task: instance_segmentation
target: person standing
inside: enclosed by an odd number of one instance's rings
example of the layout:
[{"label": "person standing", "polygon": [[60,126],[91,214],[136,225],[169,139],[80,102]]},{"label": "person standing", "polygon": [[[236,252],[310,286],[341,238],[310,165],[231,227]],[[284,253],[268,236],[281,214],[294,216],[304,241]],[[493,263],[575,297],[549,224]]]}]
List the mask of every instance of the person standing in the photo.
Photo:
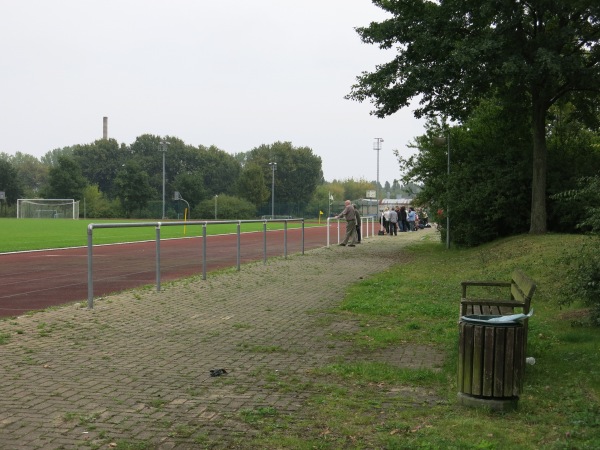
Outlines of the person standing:
[{"label": "person standing", "polygon": [[401,221],[403,230],[401,231],[408,232],[409,230],[409,226],[407,218],[407,214],[405,206],[400,207],[400,214],[399,221]]},{"label": "person standing", "polygon": [[400,207],[397,205],[395,208],[395,209],[397,216],[397,226],[398,232],[400,232],[404,231],[403,228],[403,224],[401,218]]},{"label": "person standing", "polygon": [[389,233],[389,220],[390,214],[389,207],[386,207],[384,212],[383,215],[383,222],[384,228],[386,233]]},{"label": "person standing", "polygon": [[416,217],[416,213],[413,207],[410,207],[407,218],[409,226],[410,231],[416,231],[415,226]]},{"label": "person standing", "polygon": [[361,244],[361,225],[362,225],[361,221],[361,217],[358,210],[357,206],[354,204],[351,206],[353,206],[355,214],[356,226],[357,240],[357,244]]},{"label": "person standing", "polygon": [[[346,220],[346,234],[343,242],[338,245],[343,246],[347,246],[354,247],[356,243],[356,219],[355,210],[352,205],[350,200],[345,200],[345,207],[343,211],[334,218],[338,218],[344,217]],[[347,244],[351,237],[352,239],[351,244]]]},{"label": "person standing", "polygon": [[393,210],[393,207],[390,211],[389,228],[389,232],[390,236],[395,235],[393,236],[397,236],[397,230],[398,216],[394,208]]}]

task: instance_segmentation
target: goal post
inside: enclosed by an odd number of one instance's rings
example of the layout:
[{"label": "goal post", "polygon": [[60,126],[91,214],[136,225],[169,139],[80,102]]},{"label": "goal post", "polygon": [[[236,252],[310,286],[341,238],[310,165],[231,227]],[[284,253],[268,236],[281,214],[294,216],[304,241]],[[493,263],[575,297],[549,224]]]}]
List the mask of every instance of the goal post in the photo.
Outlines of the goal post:
[{"label": "goal post", "polygon": [[79,201],[72,199],[17,199],[17,218],[51,218],[55,219],[59,218],[74,219],[79,219]]}]

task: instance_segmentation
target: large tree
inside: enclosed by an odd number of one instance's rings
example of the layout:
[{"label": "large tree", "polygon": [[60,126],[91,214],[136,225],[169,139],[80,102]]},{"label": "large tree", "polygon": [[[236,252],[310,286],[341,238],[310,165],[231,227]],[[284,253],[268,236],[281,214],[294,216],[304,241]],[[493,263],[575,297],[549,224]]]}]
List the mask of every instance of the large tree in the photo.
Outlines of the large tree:
[{"label": "large tree", "polygon": [[50,168],[49,173],[48,184],[42,191],[45,198],[67,199],[71,198],[77,200],[83,199],[83,191],[87,184],[86,180],[82,174],[81,169],[77,162],[71,156],[58,156],[57,165]]},{"label": "large tree", "polygon": [[90,184],[94,184],[98,186],[99,190],[110,198],[114,198],[114,182],[116,175],[122,167],[129,155],[127,149],[123,146],[119,147],[118,142],[114,139],[100,139],[91,144],[74,146],[73,149],[73,156],[80,166],[83,174]]},{"label": "large tree", "polygon": [[47,183],[49,167],[44,164],[34,156],[20,152],[16,152],[14,156],[9,156],[8,159],[17,170],[19,179],[23,189],[23,194],[28,198],[38,197],[41,187]]},{"label": "large tree", "polygon": [[135,160],[131,158],[122,168],[118,173],[115,180],[117,195],[121,203],[127,217],[130,217],[136,208],[141,211],[156,194],[156,190],[151,187],[149,175],[144,171],[139,163]]},{"label": "large tree", "polygon": [[17,169],[14,166],[9,160],[8,155],[4,154],[0,154],[0,191],[5,192],[5,197],[4,201],[9,205],[16,203],[17,199],[22,195],[22,188]]},{"label": "large tree", "polygon": [[443,0],[435,2],[427,0],[373,0],[374,4],[393,15],[388,19],[356,30],[365,43],[376,44],[383,49],[396,49],[396,54],[392,61],[378,66],[373,73],[363,72],[347,97],[359,101],[370,99],[375,105],[374,115],[385,117],[408,105],[413,98],[419,98],[420,104],[414,113],[418,117],[440,114],[462,122],[477,105],[481,98],[493,96],[504,99],[508,106],[521,97],[529,101],[533,159],[530,233],[546,232],[546,197],[547,153],[545,128],[548,109],[559,100],[566,97],[582,106],[593,104],[600,91],[600,3],[596,0],[525,0]]},{"label": "large tree", "polygon": [[[270,145],[262,145],[250,151],[246,156],[247,165],[254,164],[262,168],[265,181],[270,193],[274,180],[275,202],[279,207],[280,213],[301,212],[311,199],[317,186],[323,179],[321,158],[313,154],[312,149],[305,147],[294,147],[291,142],[276,142]],[[276,169],[273,173],[272,162],[276,163]]]},{"label": "large tree", "polygon": [[256,164],[248,163],[243,168],[237,183],[238,195],[242,198],[246,199],[257,207],[259,207],[269,198],[270,192],[267,188],[263,169]]}]

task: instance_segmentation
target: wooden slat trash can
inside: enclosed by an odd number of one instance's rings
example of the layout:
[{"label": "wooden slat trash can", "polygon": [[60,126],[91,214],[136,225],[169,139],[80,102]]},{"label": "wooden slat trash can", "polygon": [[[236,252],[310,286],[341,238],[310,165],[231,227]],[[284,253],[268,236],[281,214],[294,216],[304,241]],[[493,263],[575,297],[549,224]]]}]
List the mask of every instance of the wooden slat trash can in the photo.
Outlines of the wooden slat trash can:
[{"label": "wooden slat trash can", "polygon": [[458,399],[461,404],[469,406],[479,406],[503,411],[515,409],[522,389],[525,360],[524,348],[525,330],[522,322],[488,323],[487,319],[497,316],[463,316],[459,323]]}]

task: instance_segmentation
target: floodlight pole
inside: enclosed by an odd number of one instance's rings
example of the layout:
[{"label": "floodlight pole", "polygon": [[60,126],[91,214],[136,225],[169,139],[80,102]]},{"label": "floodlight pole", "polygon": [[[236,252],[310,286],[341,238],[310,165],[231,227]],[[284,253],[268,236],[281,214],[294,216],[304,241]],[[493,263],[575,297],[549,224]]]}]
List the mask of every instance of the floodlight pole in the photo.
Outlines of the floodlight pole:
[{"label": "floodlight pole", "polygon": [[373,145],[373,149],[377,152],[377,176],[376,180],[377,186],[376,185],[377,194],[376,192],[377,198],[376,214],[379,215],[379,188],[380,184],[379,179],[379,152],[381,149],[381,143],[385,141],[381,138],[375,138],[375,141]]},{"label": "floodlight pole", "polygon": [[[433,140],[434,145],[439,146],[443,146],[445,143],[447,147],[447,177],[449,183],[450,169],[450,154],[451,156],[450,147],[450,131],[449,128],[445,137],[434,137]],[[446,210],[446,248],[449,249],[450,247],[450,223],[449,210],[449,206],[447,203]]]},{"label": "floodlight pole", "polygon": [[274,180],[275,172],[277,165],[277,163],[275,162],[269,162],[269,164],[272,168],[272,210],[271,219],[273,219],[275,218],[274,211],[274,198],[275,200],[274,193]]},{"label": "floodlight pole", "polygon": [[[449,211],[449,207],[447,204],[447,209],[446,214],[447,218],[446,223],[447,221],[446,234],[446,248],[449,249],[450,247],[450,222]],[[448,129],[447,136],[447,172],[448,178],[449,180],[450,172],[450,132]]]},{"label": "floodlight pole", "polygon": [[169,142],[162,140],[161,140],[159,144],[159,147],[163,154],[162,161],[163,174],[162,181],[162,218],[164,221],[165,217],[165,181],[166,177],[165,164],[165,157],[167,149]]},{"label": "floodlight pole", "polygon": [[217,202],[218,196],[217,194],[214,196],[215,200],[215,220],[217,220]]}]

